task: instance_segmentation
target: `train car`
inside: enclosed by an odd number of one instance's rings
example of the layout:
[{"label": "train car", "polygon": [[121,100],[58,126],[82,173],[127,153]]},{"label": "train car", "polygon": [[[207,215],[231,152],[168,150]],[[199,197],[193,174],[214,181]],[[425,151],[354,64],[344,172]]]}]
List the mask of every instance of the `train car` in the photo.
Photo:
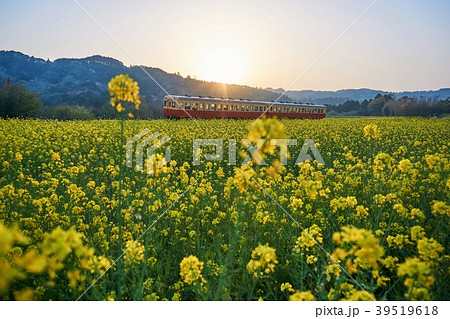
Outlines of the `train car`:
[{"label": "train car", "polygon": [[290,118],[310,118],[317,119],[324,118],[326,114],[326,106],[307,103],[277,102],[259,101],[244,99],[219,98],[198,96],[199,97],[187,96],[166,95],[164,99],[164,115],[169,118],[186,118],[190,117],[197,118],[258,118],[262,115],[267,117]]}]

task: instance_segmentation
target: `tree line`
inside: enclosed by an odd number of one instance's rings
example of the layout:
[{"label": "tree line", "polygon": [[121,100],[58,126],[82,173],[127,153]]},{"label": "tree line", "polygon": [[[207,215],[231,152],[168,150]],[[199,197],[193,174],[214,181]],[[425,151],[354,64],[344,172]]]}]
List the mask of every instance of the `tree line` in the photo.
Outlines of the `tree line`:
[{"label": "tree line", "polygon": [[[40,98],[38,93],[30,91],[25,85],[14,83],[13,84],[9,78],[1,82],[0,91],[0,118],[40,118],[47,119],[70,120],[110,119],[117,118],[118,115],[114,108],[106,101],[102,102],[98,101],[94,102],[92,106],[77,106],[69,105],[45,106]],[[139,111],[136,111],[136,118],[146,119],[163,117],[162,108],[157,106],[162,105],[163,101],[157,102],[151,105],[143,98]]]},{"label": "tree line", "polygon": [[327,105],[327,113],[332,116],[334,115],[367,116],[419,116],[423,117],[438,116],[450,113],[450,99],[442,100],[427,98],[416,98],[404,97],[396,99],[392,94],[386,94],[384,95],[378,94],[373,99],[361,101],[349,100],[343,103],[336,105]]},{"label": "tree line", "polygon": [[[31,117],[48,119],[69,120],[86,120],[98,118],[103,118],[112,119],[117,117],[117,112],[107,103],[95,103],[91,107],[62,105],[49,107],[44,105],[38,94],[29,90],[26,86],[11,82],[9,78],[1,82],[0,93],[0,118],[27,117]],[[424,117],[439,116],[446,114],[450,114],[450,99],[442,100],[432,99],[404,97],[397,99],[392,95],[388,94],[383,95],[379,94],[374,98],[360,102],[352,99],[338,105],[328,105],[327,115],[332,116],[420,116]],[[157,107],[148,103],[143,99],[142,104],[135,117],[145,119],[162,117],[162,107]],[[159,104],[157,105],[163,105],[161,100]]]}]

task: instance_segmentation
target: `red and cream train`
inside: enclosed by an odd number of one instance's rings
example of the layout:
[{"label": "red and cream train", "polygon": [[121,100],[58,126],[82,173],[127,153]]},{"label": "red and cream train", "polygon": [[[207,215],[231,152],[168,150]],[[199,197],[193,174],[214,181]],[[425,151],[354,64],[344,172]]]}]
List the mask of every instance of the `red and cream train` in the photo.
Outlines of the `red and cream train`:
[{"label": "red and cream train", "polygon": [[326,106],[302,103],[257,101],[242,99],[229,99],[198,96],[200,97],[168,95],[164,99],[164,113],[165,117],[182,118],[192,117],[197,118],[258,118],[263,114],[268,117],[289,118],[313,118],[315,119],[324,118],[326,114]]}]

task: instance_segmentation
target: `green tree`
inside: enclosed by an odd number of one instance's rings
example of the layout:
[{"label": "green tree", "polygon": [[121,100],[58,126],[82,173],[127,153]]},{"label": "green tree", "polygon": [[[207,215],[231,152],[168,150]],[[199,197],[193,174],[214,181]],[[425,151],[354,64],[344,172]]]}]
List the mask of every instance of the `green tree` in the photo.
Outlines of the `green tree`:
[{"label": "green tree", "polygon": [[50,118],[60,120],[90,120],[94,118],[94,114],[88,109],[82,106],[78,106],[60,105],[60,106],[45,108],[43,110],[42,116],[45,118]]},{"label": "green tree", "polygon": [[0,117],[4,118],[9,117],[30,117],[35,116],[43,105],[37,93],[30,91],[25,85],[15,84],[11,83],[9,78],[2,82],[0,90]]}]

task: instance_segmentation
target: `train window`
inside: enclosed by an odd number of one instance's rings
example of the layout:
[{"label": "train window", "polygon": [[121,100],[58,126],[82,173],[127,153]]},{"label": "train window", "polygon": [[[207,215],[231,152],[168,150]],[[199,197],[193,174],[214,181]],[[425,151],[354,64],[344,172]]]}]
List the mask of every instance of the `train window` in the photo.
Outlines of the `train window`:
[{"label": "train window", "polygon": [[203,103],[200,103],[199,105],[199,109],[202,110],[203,110]]},{"label": "train window", "polygon": [[211,104],[207,103],[205,108],[206,110],[210,110],[210,105]]},{"label": "train window", "polygon": [[228,105],[224,105],[223,110],[227,111],[228,109]]},{"label": "train window", "polygon": [[215,110],[215,104],[211,104],[211,110]]},{"label": "train window", "polygon": [[222,105],[220,104],[217,105],[217,110],[222,110]]},{"label": "train window", "polygon": [[190,110],[191,108],[191,106],[189,102],[185,102],[185,109]]}]

